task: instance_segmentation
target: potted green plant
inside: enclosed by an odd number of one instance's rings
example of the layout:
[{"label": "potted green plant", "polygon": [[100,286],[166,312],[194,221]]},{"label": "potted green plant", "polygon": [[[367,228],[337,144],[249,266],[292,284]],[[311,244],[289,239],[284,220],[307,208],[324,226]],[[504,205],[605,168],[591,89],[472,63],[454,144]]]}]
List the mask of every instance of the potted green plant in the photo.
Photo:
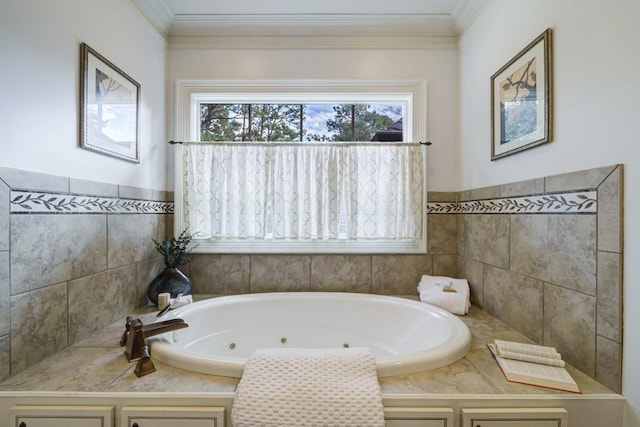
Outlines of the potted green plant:
[{"label": "potted green plant", "polygon": [[171,294],[171,298],[175,298],[179,294],[190,295],[192,291],[192,285],[191,281],[179,268],[192,260],[192,258],[188,253],[196,246],[190,246],[192,238],[187,229],[184,229],[177,238],[173,238],[159,242],[153,238],[152,240],[156,249],[163,257],[165,268],[148,286],[147,295],[150,301],[157,305],[159,294],[167,292]]}]

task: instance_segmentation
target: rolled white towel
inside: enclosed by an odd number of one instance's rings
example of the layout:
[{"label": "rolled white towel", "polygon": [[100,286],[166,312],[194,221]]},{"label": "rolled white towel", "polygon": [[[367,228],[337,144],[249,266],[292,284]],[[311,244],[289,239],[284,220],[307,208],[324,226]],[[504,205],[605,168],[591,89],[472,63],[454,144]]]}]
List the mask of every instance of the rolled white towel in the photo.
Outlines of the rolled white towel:
[{"label": "rolled white towel", "polygon": [[452,279],[448,277],[423,275],[418,285],[418,290],[425,290],[433,288],[447,289],[452,287],[453,283]]},{"label": "rolled white towel", "polygon": [[469,307],[468,297],[460,293],[449,292],[445,292],[437,290],[431,290],[429,291],[424,291],[420,293],[420,300],[423,302],[434,305],[457,315],[464,315],[468,313]]},{"label": "rolled white towel", "polygon": [[435,276],[423,275],[418,285],[418,292],[437,288],[445,290],[454,290],[458,293],[462,293],[468,295],[470,294],[470,288],[467,279],[459,279],[442,276]]},{"label": "rolled white towel", "polygon": [[428,303],[437,306],[455,314],[462,315],[467,314],[470,308],[470,289],[467,279],[458,279],[441,276],[435,276],[423,275],[418,285],[418,291],[422,302]]}]

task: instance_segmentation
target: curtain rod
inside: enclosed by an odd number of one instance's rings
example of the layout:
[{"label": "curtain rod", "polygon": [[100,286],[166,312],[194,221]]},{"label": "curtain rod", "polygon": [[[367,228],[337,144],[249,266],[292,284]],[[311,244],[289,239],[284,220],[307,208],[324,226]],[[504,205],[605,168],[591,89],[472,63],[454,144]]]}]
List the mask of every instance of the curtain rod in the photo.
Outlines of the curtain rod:
[{"label": "curtain rod", "polygon": [[309,146],[313,145],[330,146],[369,145],[367,146],[384,145],[402,146],[413,145],[419,145],[430,146],[433,144],[429,141],[423,142],[392,142],[364,141],[334,142],[311,141],[303,142],[299,141],[285,142],[272,142],[250,141],[172,141],[167,142],[172,145],[180,144],[185,145],[239,145],[274,146]]}]

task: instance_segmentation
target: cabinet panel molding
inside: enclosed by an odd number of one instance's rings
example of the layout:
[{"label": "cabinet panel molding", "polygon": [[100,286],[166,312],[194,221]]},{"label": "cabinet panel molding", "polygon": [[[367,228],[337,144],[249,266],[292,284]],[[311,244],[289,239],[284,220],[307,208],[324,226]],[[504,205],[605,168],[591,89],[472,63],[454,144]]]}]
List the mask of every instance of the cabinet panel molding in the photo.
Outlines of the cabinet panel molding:
[{"label": "cabinet panel molding", "polygon": [[568,413],[566,409],[562,408],[479,408],[469,409],[463,408],[461,411],[462,427],[568,427]]},{"label": "cabinet panel molding", "polygon": [[18,405],[10,408],[9,415],[8,426],[23,427],[114,427],[114,408],[111,406],[90,406],[62,405],[58,406],[38,405]]},{"label": "cabinet panel molding", "polygon": [[451,408],[419,408],[384,408],[385,427],[454,427],[454,410]]},{"label": "cabinet panel molding", "polygon": [[181,427],[225,427],[225,407],[184,407],[178,406],[174,407],[160,406],[155,407],[151,406],[127,406],[122,408],[121,415],[121,427],[174,427],[178,425]]}]

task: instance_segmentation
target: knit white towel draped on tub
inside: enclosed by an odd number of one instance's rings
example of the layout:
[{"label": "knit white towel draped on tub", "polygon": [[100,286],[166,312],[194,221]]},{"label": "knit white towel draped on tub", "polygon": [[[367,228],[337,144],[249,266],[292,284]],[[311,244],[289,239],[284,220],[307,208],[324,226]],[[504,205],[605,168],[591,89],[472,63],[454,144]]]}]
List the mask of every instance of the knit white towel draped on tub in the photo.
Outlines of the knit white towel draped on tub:
[{"label": "knit white towel draped on tub", "polygon": [[313,349],[292,349],[260,349],[252,354],[246,364],[234,398],[231,416],[234,427],[283,427],[287,426],[306,427],[335,426],[384,427],[384,418],[381,394],[377,376],[374,356],[365,348]]}]

